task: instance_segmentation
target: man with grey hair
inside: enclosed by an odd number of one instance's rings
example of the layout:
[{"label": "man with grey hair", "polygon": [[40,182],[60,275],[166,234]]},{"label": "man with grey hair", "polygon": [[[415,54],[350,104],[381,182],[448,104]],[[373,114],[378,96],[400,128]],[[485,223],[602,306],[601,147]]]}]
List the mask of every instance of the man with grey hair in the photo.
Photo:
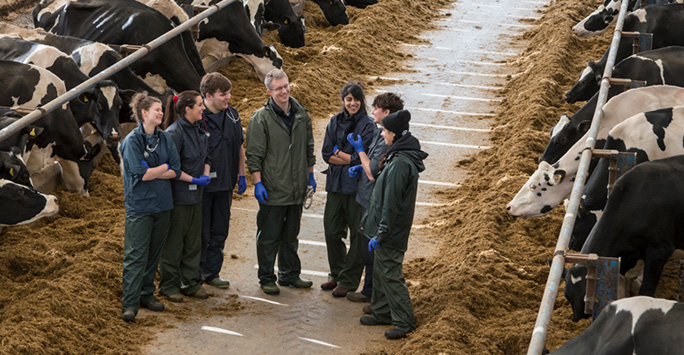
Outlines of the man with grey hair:
[{"label": "man with grey hair", "polygon": [[[300,277],[301,265],[297,252],[299,232],[303,206],[309,185],[315,192],[316,184],[313,174],[313,166],[315,162],[312,121],[306,110],[300,103],[290,96],[290,86],[287,76],[282,70],[274,69],[266,75],[264,82],[270,97],[266,104],[253,114],[248,126],[247,135],[246,164],[252,175],[255,186],[255,197],[259,203],[259,210],[257,214],[257,239],[258,275],[262,290],[268,294],[279,294],[280,290],[276,282],[282,286],[291,286],[297,288],[310,288],[313,283]],[[275,256],[278,255],[278,278],[274,272]]]}]

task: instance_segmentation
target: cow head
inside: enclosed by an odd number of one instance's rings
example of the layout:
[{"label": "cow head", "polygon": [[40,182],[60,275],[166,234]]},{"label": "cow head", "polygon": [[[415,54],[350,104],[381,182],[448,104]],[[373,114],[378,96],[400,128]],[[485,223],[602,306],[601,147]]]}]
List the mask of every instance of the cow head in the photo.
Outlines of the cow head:
[{"label": "cow head", "polygon": [[239,54],[239,56],[250,62],[254,68],[261,81],[263,81],[267,73],[274,69],[278,69],[282,68],[283,61],[281,56],[278,53],[273,45],[269,46],[264,46],[263,51],[264,56]]},{"label": "cow head", "polygon": [[16,225],[30,223],[44,217],[51,216],[58,212],[57,200],[55,196],[40,193],[33,189],[4,179],[0,179],[0,206],[4,206],[5,210],[0,215],[0,226]]},{"label": "cow head", "polygon": [[578,81],[565,95],[565,102],[572,103],[579,101],[587,101],[598,91],[603,71],[595,62],[589,61],[587,66],[581,74]]},{"label": "cow head", "polygon": [[571,306],[573,313],[572,321],[576,322],[582,319],[590,317],[592,315],[584,313],[585,305],[584,299],[586,292],[586,283],[587,267],[583,265],[575,265],[564,271],[565,275],[564,275],[566,283],[565,288],[565,296]]},{"label": "cow head", "polygon": [[327,21],[333,26],[338,25],[344,25],[349,24],[349,17],[344,2],[341,0],[313,0],[319,6]]},{"label": "cow head", "polygon": [[[552,136],[541,157],[541,161],[546,161],[552,163],[557,161],[587,132],[591,125],[591,120],[585,120],[576,125],[572,123],[572,119],[570,117],[565,123],[565,118],[561,115],[561,120],[552,131]],[[556,128],[561,125],[560,129]]]},{"label": "cow head", "polygon": [[279,37],[284,45],[293,48],[299,48],[305,46],[305,24],[304,15],[298,15],[284,15],[277,21],[280,26],[278,30],[279,34]]},{"label": "cow head", "polygon": [[621,6],[622,0],[604,0],[604,4],[602,5],[596,10],[573,27],[572,29],[579,37],[589,37],[597,35],[603,32],[610,24],[616,20]]},{"label": "cow head", "polygon": [[91,117],[96,128],[102,135],[108,144],[115,144],[120,139],[119,126],[119,115],[123,102],[119,94],[118,88],[114,82],[106,80],[99,83],[92,89],[81,94],[79,100],[88,106],[89,117]]},{"label": "cow head", "polygon": [[18,184],[24,185],[29,187],[33,187],[28,170],[21,156],[22,150],[17,147],[12,147],[12,150],[8,152],[0,152],[0,178],[14,182]]},{"label": "cow head", "polygon": [[545,215],[561,202],[568,194],[572,187],[572,182],[565,179],[566,175],[566,171],[562,169],[558,169],[557,164],[552,165],[542,160],[537,169],[522,187],[514,198],[506,207],[508,213],[515,217],[522,217],[527,218]]}]

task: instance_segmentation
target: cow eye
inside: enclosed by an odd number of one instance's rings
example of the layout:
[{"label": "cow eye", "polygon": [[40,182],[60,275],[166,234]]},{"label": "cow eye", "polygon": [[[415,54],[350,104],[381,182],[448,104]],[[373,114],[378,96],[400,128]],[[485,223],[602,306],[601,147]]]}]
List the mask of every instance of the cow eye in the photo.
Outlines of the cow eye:
[{"label": "cow eye", "polygon": [[529,189],[531,190],[535,190],[537,186],[535,185],[537,184],[530,184]]}]

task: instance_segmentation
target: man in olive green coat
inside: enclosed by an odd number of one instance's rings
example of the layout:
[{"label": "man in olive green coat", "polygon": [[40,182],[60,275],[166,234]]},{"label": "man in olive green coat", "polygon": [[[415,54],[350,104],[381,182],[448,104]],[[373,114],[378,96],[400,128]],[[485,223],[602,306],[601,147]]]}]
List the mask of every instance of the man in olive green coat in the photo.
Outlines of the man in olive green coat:
[{"label": "man in olive green coat", "polygon": [[[312,122],[305,108],[290,96],[290,88],[288,78],[282,70],[275,69],[268,73],[264,81],[270,98],[267,103],[252,116],[247,131],[246,163],[253,177],[255,188],[255,197],[259,202],[259,210],[257,214],[257,254],[259,267],[258,275],[262,290],[268,294],[279,294],[280,290],[275,281],[282,286],[292,286],[296,288],[310,288],[313,282],[300,278],[301,264],[297,252],[301,218],[308,185],[315,191],[316,185],[313,175],[313,166],[315,162]],[[278,279],[274,273],[274,261],[278,254]]]}]

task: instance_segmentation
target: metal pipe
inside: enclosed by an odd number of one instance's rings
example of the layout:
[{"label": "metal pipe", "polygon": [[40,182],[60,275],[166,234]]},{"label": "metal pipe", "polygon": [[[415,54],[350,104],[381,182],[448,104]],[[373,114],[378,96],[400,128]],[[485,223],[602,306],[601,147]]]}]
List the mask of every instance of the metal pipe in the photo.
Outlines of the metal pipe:
[{"label": "metal pipe", "polygon": [[582,153],[578,170],[572,190],[570,199],[558,239],[544,293],[541,303],[528,350],[527,355],[539,355],[543,351],[553,309],[558,292],[565,260],[565,256],[574,225],[582,191],[587,177],[591,158],[591,149],[594,147],[601,119],[603,114],[602,109],[607,100],[608,90],[610,86],[610,80],[615,62],[618,47],[629,1],[623,0],[621,6],[615,30],[609,51],[608,58],[601,81],[597,104],[588,134],[589,135]]},{"label": "metal pipe", "polygon": [[25,116],[1,130],[0,131],[0,142],[22,129],[26,126],[45,116],[46,114],[76,98],[81,93],[89,89],[99,82],[116,73],[146,55],[151,51],[159,47],[165,43],[201,21],[237,0],[224,0],[211,6],[201,13],[146,44],[143,44],[141,48],[93,77],[54,99],[44,105],[37,108]]}]

